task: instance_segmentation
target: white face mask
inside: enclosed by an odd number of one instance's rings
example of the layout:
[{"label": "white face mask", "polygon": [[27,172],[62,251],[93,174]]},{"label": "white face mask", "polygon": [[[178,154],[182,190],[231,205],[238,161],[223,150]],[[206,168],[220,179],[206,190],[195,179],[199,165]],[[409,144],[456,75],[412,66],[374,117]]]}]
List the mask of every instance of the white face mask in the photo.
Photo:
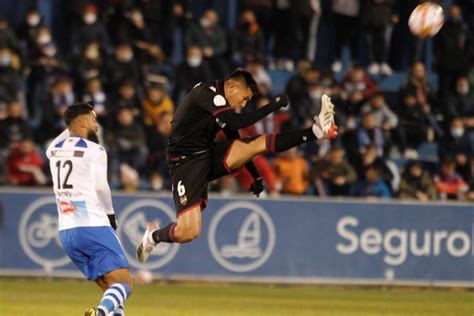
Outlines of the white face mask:
[{"label": "white face mask", "polygon": [[203,28],[207,28],[207,27],[211,26],[211,21],[210,23],[209,19],[205,18],[201,18],[200,20],[200,24]]},{"label": "white face mask", "polygon": [[316,91],[312,91],[310,94],[311,99],[314,100],[318,100],[320,99],[322,95],[321,91],[317,90]]},{"label": "white face mask", "polygon": [[454,127],[456,128],[451,128],[451,133],[454,138],[461,138],[464,134],[464,128],[462,127]]},{"label": "white face mask", "polygon": [[0,66],[9,66],[11,62],[11,56],[5,55],[6,56],[1,56],[0,59]]},{"label": "white face mask", "polygon": [[43,52],[46,56],[51,57],[55,56],[57,52],[57,48],[53,46],[49,47],[44,48]]},{"label": "white face mask", "polygon": [[132,60],[133,58],[133,52],[129,51],[125,52],[123,52],[119,54],[118,53],[117,59],[122,62],[128,62]]},{"label": "white face mask", "polygon": [[95,49],[89,49],[91,50],[87,50],[85,56],[87,57],[85,58],[91,59],[93,60],[98,58],[99,56],[99,51]]},{"label": "white face mask", "polygon": [[457,88],[457,92],[461,95],[467,95],[469,92],[469,87],[468,85],[464,85],[462,86],[458,86]]},{"label": "white face mask", "polygon": [[40,16],[37,14],[32,14],[28,16],[26,22],[27,20],[28,25],[33,27],[38,25],[40,21]]},{"label": "white face mask", "polygon": [[196,67],[200,66],[200,65],[202,61],[202,57],[190,57],[187,59],[187,63],[193,68],[197,68]]},{"label": "white face mask", "polygon": [[41,35],[37,38],[37,40],[38,44],[43,45],[51,41],[51,37],[50,34],[46,33]]},{"label": "white face mask", "polygon": [[83,17],[84,22],[88,25],[90,25],[97,21],[97,16],[94,14],[87,13],[89,14],[85,14]]}]

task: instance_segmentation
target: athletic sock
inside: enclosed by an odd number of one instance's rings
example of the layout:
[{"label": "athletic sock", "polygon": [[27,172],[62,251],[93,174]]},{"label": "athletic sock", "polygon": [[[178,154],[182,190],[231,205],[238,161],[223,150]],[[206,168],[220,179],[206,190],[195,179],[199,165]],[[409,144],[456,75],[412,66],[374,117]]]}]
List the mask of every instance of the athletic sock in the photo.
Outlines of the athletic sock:
[{"label": "athletic sock", "polygon": [[151,236],[153,240],[154,243],[162,242],[169,243],[174,243],[175,241],[174,236],[174,232],[176,225],[175,221],[171,223],[167,226],[163,228],[157,230],[152,233]]},{"label": "athletic sock", "polygon": [[109,315],[111,312],[116,310],[119,306],[123,306],[125,302],[129,296],[131,292],[130,288],[126,283],[118,282],[109,287],[104,293],[102,299],[98,308],[104,311],[106,315]]},{"label": "athletic sock", "polygon": [[280,152],[285,151],[291,148],[306,142],[313,141],[317,139],[311,127],[309,128],[303,129],[286,132],[275,134],[266,134],[266,147],[268,152]]},{"label": "athletic sock", "polygon": [[115,309],[113,313],[113,316],[125,316],[124,306],[122,305],[121,305]]}]

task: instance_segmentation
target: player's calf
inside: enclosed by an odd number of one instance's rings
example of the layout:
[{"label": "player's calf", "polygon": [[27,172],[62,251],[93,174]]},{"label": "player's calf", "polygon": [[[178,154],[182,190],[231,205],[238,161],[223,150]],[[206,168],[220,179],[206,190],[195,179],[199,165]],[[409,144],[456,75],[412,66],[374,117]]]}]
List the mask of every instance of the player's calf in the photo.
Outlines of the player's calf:
[{"label": "player's calf", "polygon": [[182,225],[182,226],[178,223],[176,226],[174,236],[176,242],[181,243],[186,243],[191,241],[195,239],[200,235],[201,231],[201,227],[196,225],[187,225],[189,226]]},{"label": "player's calf", "polygon": [[179,216],[177,222],[171,223],[163,228],[160,228],[156,222],[152,222],[148,224],[144,234],[136,250],[136,257],[141,262],[145,262],[148,258],[153,250],[159,242],[172,243],[187,243],[197,238],[201,232],[201,211],[200,207],[196,207]]},{"label": "player's calf", "polygon": [[105,311],[105,315],[108,315],[116,310],[118,310],[120,306],[123,306],[125,302],[131,294],[131,290],[127,283],[118,282],[109,287],[110,288],[105,291],[99,306],[98,306],[97,310]]}]

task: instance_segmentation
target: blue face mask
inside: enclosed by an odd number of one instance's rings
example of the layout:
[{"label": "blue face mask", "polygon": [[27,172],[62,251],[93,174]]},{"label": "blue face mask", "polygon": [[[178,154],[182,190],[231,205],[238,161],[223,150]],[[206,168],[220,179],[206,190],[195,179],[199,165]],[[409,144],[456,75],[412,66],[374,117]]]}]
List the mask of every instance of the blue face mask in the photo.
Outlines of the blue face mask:
[{"label": "blue face mask", "polygon": [[9,66],[11,62],[11,57],[9,56],[3,56],[1,57],[0,58],[0,66]]}]

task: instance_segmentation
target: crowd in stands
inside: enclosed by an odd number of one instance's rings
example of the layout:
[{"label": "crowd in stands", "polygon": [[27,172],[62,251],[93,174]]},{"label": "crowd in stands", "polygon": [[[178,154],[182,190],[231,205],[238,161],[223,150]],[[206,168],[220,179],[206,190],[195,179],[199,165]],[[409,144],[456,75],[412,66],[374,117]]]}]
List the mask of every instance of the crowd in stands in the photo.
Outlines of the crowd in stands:
[{"label": "crowd in stands", "polygon": [[[414,199],[422,201],[441,199],[474,201],[474,1],[438,1],[445,9],[446,22],[439,34],[431,40],[415,39],[406,29],[408,14],[420,1],[386,0],[241,0],[233,13],[237,25],[230,26],[211,5],[197,14],[192,9],[194,1],[155,1],[133,0],[89,2],[75,0],[63,2],[59,12],[49,12],[54,18],[54,27],[47,25],[42,11],[35,6],[30,7],[21,22],[13,24],[7,16],[0,17],[0,182],[5,185],[42,186],[51,184],[49,168],[44,152],[49,142],[65,128],[62,115],[68,106],[79,101],[93,101],[100,126],[100,140],[108,152],[110,181],[113,188],[129,191],[146,190],[171,190],[166,160],[167,137],[170,133],[173,114],[180,101],[196,83],[224,78],[235,67],[244,67],[254,75],[260,90],[245,110],[253,110],[266,104],[278,93],[286,93],[291,101],[288,108],[272,114],[254,125],[240,131],[244,137],[310,126],[319,110],[321,94],[328,94],[336,106],[338,136],[335,140],[308,144],[277,155],[260,155],[254,160],[266,183],[268,193],[275,196],[279,194]],[[247,190],[251,183],[250,175],[244,170],[237,175],[225,177],[211,184],[211,189],[224,195]],[[395,75],[405,74],[403,83],[388,92],[380,88],[380,81]],[[288,78],[280,92],[275,90],[275,82],[282,74]]]}]

